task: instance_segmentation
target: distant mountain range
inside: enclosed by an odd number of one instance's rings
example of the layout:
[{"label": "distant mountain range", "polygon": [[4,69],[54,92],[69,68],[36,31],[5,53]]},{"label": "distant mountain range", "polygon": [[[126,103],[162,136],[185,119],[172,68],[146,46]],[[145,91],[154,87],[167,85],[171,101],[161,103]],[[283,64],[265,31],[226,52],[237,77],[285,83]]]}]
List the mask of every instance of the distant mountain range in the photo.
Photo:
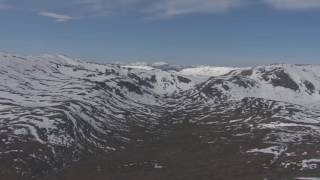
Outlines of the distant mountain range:
[{"label": "distant mountain range", "polygon": [[209,179],[303,179],[320,176],[318,167],[320,163],[320,65],[303,65],[281,64],[241,68],[232,67],[188,66],[172,66],[166,63],[144,64],[99,64],[83,62],[61,55],[46,55],[35,57],[29,57],[0,53],[0,179],[8,180],[13,179],[25,180],[38,179],[117,179],[121,180],[166,179]]}]

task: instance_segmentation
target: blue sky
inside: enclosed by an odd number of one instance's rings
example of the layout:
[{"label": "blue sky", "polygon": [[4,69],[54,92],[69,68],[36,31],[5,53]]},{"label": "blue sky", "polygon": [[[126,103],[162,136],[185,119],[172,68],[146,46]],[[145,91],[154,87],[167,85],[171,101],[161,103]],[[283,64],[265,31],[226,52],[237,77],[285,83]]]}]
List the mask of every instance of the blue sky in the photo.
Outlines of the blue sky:
[{"label": "blue sky", "polygon": [[273,63],[307,63],[318,64],[320,55],[320,0],[314,0],[67,0],[0,0],[0,37],[0,51],[28,55],[36,55],[46,53],[57,53],[99,62],[131,62],[144,61],[149,62],[164,61],[174,64],[202,64],[231,66],[243,66]]}]

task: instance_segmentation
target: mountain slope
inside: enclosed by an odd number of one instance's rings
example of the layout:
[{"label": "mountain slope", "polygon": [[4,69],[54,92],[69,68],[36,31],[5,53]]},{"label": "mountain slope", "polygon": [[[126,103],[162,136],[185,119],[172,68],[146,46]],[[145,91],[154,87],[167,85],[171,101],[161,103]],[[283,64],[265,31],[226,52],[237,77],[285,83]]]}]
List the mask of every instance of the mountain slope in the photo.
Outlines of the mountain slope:
[{"label": "mountain slope", "polygon": [[[186,174],[185,179],[201,179],[205,177],[229,179],[240,171],[250,174],[257,170],[262,172],[251,179],[293,177],[315,173],[320,160],[317,149],[320,138],[320,109],[318,105],[320,94],[320,65],[294,65],[280,64],[247,68],[216,68],[200,67],[174,68],[162,63],[154,66],[103,64],[87,63],[60,55],[45,55],[37,57],[24,57],[7,54],[0,54],[0,100],[0,178],[5,179],[43,179],[44,177],[62,179],[66,174],[70,175],[69,179],[80,179],[86,177],[76,169],[89,166],[88,174],[98,178],[109,177],[109,179],[178,179],[173,176],[164,175],[183,173],[183,169],[189,169],[190,175]],[[220,170],[229,165],[234,169],[234,175]],[[145,176],[137,175],[144,169],[149,169],[151,173]],[[186,165],[187,161],[194,161],[194,165]],[[234,158],[219,158],[226,155]],[[190,169],[198,169],[196,173]],[[243,175],[244,179],[251,177]],[[278,173],[272,174],[275,169]],[[190,158],[194,154],[196,158]]]}]

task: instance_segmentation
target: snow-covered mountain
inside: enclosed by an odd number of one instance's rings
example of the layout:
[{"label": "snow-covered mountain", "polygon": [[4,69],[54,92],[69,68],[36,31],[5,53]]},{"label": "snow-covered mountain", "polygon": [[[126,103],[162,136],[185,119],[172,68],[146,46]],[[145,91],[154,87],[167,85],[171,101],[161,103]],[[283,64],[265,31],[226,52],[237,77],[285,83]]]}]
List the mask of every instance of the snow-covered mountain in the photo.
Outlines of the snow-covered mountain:
[{"label": "snow-covered mountain", "polygon": [[[206,164],[194,177],[198,179],[205,175],[217,180],[219,174],[226,177],[233,175],[219,170],[222,164],[244,163],[245,171],[254,169],[262,172],[256,175],[256,179],[289,177],[285,172],[290,172],[291,178],[314,173],[320,162],[318,149],[320,138],[320,65],[298,65],[278,64],[246,68],[197,66],[195,67],[171,66],[165,63],[149,64],[131,64],[125,65],[88,63],[61,55],[44,55],[36,57],[26,57],[1,53],[0,59],[0,179],[40,179],[53,174],[58,175],[80,165],[88,159],[94,159],[101,156],[105,158],[113,154],[121,154],[118,159],[113,155],[112,160],[108,159],[93,162],[92,174],[97,175],[96,171],[111,174],[117,172],[122,174],[122,179],[143,179],[128,173],[128,177],[121,171],[132,166],[136,171],[146,168],[161,169],[163,174],[179,173],[179,170],[172,171],[176,165],[187,159],[192,160],[188,153],[194,152],[198,159],[191,165],[184,165],[186,170]],[[220,153],[236,157],[231,159],[221,159],[212,157]],[[81,173],[76,173],[68,179],[81,179]],[[156,152],[140,158],[139,153],[149,153]],[[206,174],[212,171],[211,167],[215,166],[216,173]],[[279,173],[274,174],[270,173],[275,167]],[[170,156],[181,157],[181,162]],[[221,161],[220,165],[211,164],[215,161]],[[105,165],[101,162],[110,162]],[[106,166],[105,171],[100,169]],[[187,151],[192,147],[193,151]]]}]

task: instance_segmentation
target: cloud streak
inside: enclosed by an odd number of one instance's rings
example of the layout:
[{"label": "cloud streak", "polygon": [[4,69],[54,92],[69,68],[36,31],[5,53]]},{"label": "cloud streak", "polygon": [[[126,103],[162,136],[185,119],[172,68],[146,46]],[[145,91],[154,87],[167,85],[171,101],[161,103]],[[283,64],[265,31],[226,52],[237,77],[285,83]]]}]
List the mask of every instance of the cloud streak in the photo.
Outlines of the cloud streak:
[{"label": "cloud streak", "polygon": [[[233,8],[239,7],[253,0],[71,0],[67,1],[63,0],[47,1],[29,0],[28,3],[13,3],[14,6],[18,6],[21,9],[30,9],[33,11],[38,11],[40,15],[53,18],[57,21],[68,21],[74,17],[78,19],[87,17],[106,16],[111,14],[128,13],[135,13],[147,17],[169,17],[197,13],[197,14],[204,13],[218,13],[227,11]],[[7,0],[1,0],[7,3],[11,3],[13,1]],[[60,12],[63,14],[52,13],[54,12]]]},{"label": "cloud streak", "polygon": [[0,0],[0,9],[8,7],[7,4],[21,10],[28,10],[34,12],[39,12],[39,15],[48,17],[60,22],[65,22],[71,20],[101,16],[101,17],[120,14],[138,14],[146,18],[167,18],[184,15],[193,14],[198,14],[221,13],[229,11],[233,9],[238,8],[256,5],[260,5],[278,9],[295,10],[301,10],[320,9],[320,0],[69,0],[67,1],[63,0],[47,1],[31,0],[21,3],[17,0]]},{"label": "cloud streak", "polygon": [[152,6],[148,9],[149,15],[153,16],[164,17],[169,17],[187,14],[202,13],[219,13],[227,11],[233,8],[234,8],[246,5],[249,1],[245,0],[161,0],[163,1],[159,1]]},{"label": "cloud streak", "polygon": [[0,10],[2,10],[7,9],[5,5],[0,4]]},{"label": "cloud streak", "polygon": [[280,9],[297,10],[305,10],[316,9],[320,9],[320,0],[264,0],[264,3],[271,5],[273,7]]},{"label": "cloud streak", "polygon": [[51,18],[58,22],[65,22],[70,20],[73,19],[71,16],[64,15],[50,12],[40,12],[39,15]]},{"label": "cloud streak", "polygon": [[142,14],[146,16],[167,17],[182,15],[186,14],[201,13],[216,13],[228,11],[230,9],[241,6],[246,4],[251,0],[72,0],[73,3],[79,6],[84,6],[88,12],[89,11],[94,14],[109,14],[116,11],[120,10],[129,11],[134,11]]},{"label": "cloud streak", "polygon": [[6,10],[10,9],[10,6],[8,5],[2,1],[0,1],[0,10]]}]

